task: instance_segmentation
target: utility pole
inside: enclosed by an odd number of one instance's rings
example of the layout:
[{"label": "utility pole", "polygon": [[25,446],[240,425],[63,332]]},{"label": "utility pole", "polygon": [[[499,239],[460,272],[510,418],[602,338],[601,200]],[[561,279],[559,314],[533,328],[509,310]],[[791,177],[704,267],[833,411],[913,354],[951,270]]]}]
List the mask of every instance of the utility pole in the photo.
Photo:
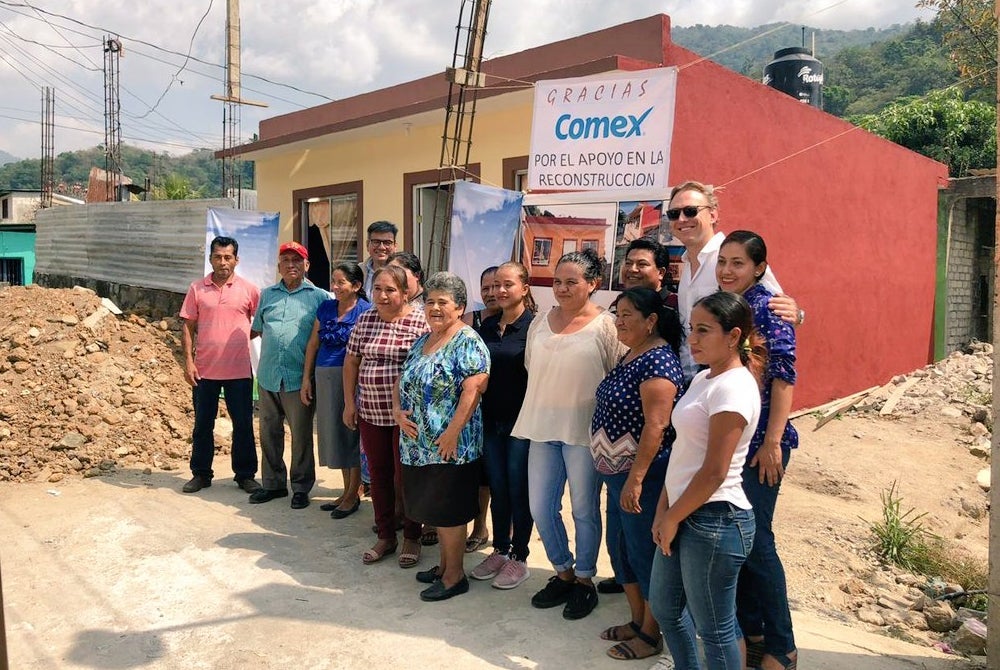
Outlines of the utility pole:
[{"label": "utility pole", "polygon": [[[1000,294],[996,293],[1000,285],[1000,256],[997,252],[1000,247],[1000,178],[996,169],[998,161],[994,160],[995,185],[997,190],[995,198],[995,241],[993,258],[995,278],[992,333],[993,353],[992,409],[994,425],[991,441],[991,462],[989,534],[989,562],[987,619],[992,632],[987,633],[987,667],[1000,669],[1000,434],[996,429],[996,421],[1000,413]],[[1000,69],[996,71],[997,90],[997,136],[1000,137]],[[1000,0],[994,0],[994,16],[1000,19]],[[1000,60],[1000,38],[997,42],[997,56]]]},{"label": "utility pole", "polygon": [[52,206],[52,199],[54,187],[54,114],[55,94],[53,88],[47,86],[43,88],[42,103],[42,150],[40,179],[41,183],[41,191],[40,204],[41,208],[47,208]]},{"label": "utility pole", "polygon": [[122,45],[119,39],[109,35],[104,38],[103,46],[104,52],[105,114],[105,155],[106,201],[116,201],[120,200],[121,172],[121,134],[119,80],[120,60],[122,53]]},{"label": "utility pole", "polygon": [[265,103],[248,101],[241,98],[240,29],[239,0],[227,0],[226,59],[226,92],[224,96],[212,95],[211,99],[224,102],[223,126],[222,191],[222,197],[235,197],[237,209],[242,207],[242,182],[243,160],[232,150],[241,143],[240,105],[267,107]]}]

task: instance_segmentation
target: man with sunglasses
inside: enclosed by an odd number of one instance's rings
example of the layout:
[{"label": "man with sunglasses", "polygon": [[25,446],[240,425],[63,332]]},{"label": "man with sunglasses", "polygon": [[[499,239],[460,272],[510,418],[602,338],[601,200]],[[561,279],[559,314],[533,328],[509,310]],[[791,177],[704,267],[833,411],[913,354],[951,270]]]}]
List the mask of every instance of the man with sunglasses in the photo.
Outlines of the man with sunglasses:
[{"label": "man with sunglasses", "polygon": [[[672,189],[668,206],[664,214],[671,226],[672,233],[685,247],[678,290],[678,308],[683,329],[687,333],[693,305],[700,299],[718,290],[716,271],[718,256],[725,235],[717,230],[718,216],[718,203],[713,186],[687,180]],[[784,294],[769,266],[760,281],[776,295],[769,303],[770,309],[783,320],[794,325],[801,325],[806,315],[793,298]],[[697,373],[698,367],[692,358],[685,338],[682,342],[680,356],[687,383]]]},{"label": "man with sunglasses", "polygon": [[370,299],[372,295],[373,281],[375,272],[388,263],[389,256],[396,252],[396,236],[399,229],[391,222],[382,220],[371,223],[367,230],[367,242],[369,257],[362,265],[364,276],[363,286],[366,296]]}]

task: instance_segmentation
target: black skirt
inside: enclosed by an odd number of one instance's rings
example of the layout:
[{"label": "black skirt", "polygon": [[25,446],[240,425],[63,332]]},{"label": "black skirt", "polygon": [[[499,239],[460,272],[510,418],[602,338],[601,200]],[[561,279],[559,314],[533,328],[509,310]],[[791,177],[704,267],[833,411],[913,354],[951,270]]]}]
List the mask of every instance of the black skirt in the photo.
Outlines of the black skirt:
[{"label": "black skirt", "polygon": [[465,464],[434,464],[422,466],[402,465],[402,476],[405,511],[407,517],[421,523],[437,527],[452,527],[461,526],[476,518],[479,512],[478,495],[482,468],[481,459]]}]

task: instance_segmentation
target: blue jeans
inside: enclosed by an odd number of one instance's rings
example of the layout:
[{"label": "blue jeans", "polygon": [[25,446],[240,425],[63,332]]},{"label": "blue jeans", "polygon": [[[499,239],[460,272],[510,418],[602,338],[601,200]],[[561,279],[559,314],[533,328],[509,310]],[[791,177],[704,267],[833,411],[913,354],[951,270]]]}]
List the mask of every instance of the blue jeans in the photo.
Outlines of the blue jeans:
[{"label": "blue jeans", "polygon": [[[763,636],[766,653],[778,657],[796,649],[787,595],[785,572],[776,550],[772,522],[780,485],[772,486],[759,482],[759,468],[745,466],[743,472],[743,489],[753,507],[756,521],[756,533],[753,547],[740,573],[737,591],[737,615],[740,626],[745,636]],[[785,449],[782,454],[782,466],[787,466],[791,450]]]},{"label": "blue jeans", "polygon": [[[616,501],[609,486],[607,496],[605,522],[605,543],[609,557],[615,581],[619,584],[635,583],[635,578],[624,563],[625,559],[625,550],[622,546],[621,536],[622,532],[621,517],[623,513]],[[606,476],[600,473],[601,485],[606,484]]]},{"label": "blue jeans", "polygon": [[[578,577],[589,578],[594,576],[601,537],[601,522],[599,504],[599,479],[588,447],[567,444],[559,441],[541,442],[531,441],[528,460],[530,509],[549,561],[558,573],[573,568]],[[569,548],[568,538],[561,514],[563,492],[568,481],[569,485],[577,555],[575,560]]]},{"label": "blue jeans", "polygon": [[615,570],[616,580],[621,584],[638,583],[644,599],[649,600],[650,577],[656,546],[652,538],[652,527],[660,494],[663,488],[666,469],[669,461],[668,457],[660,456],[652,462],[642,483],[640,498],[641,513],[635,514],[626,512],[620,508],[621,493],[628,477],[628,472],[600,476],[607,486],[607,514],[609,530],[611,525],[611,519],[615,517],[618,528],[618,536],[607,535],[608,551]]},{"label": "blue jeans", "polygon": [[[711,670],[741,670],[742,662],[738,642],[740,635],[736,619],[736,589],[739,572],[753,545],[755,528],[753,510],[742,510],[726,502],[711,502],[700,507],[680,524],[670,556],[657,552],[653,565],[650,589],[650,605],[678,670],[696,669],[706,667]],[[699,662],[694,628],[704,643],[706,666]],[[694,622],[684,614],[685,605]]]},{"label": "blue jeans", "polygon": [[212,380],[202,378],[192,390],[193,405],[195,414],[190,462],[191,474],[209,479],[214,477],[212,466],[215,451],[214,428],[218,411],[220,391],[224,391],[226,406],[233,425],[231,463],[236,479],[253,478],[257,474],[258,462],[252,422],[253,407],[252,392],[252,378],[228,380]]},{"label": "blue jeans", "polygon": [[490,507],[493,531],[493,548],[501,554],[508,555],[520,561],[526,561],[529,553],[528,547],[533,527],[528,490],[528,468],[529,440],[510,437],[510,430],[513,424],[486,420],[484,424],[484,462],[491,495]]}]

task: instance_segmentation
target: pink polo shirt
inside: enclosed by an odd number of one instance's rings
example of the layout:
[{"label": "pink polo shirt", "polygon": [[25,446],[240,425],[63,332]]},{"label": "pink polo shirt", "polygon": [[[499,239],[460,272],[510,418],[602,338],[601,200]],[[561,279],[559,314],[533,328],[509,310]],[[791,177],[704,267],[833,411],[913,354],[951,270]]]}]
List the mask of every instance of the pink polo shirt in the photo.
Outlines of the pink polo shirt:
[{"label": "pink polo shirt", "polygon": [[195,349],[195,362],[200,376],[207,379],[223,380],[248,378],[252,376],[249,345],[250,339],[250,324],[259,302],[259,289],[247,280],[235,275],[221,288],[214,284],[211,274],[192,283],[180,310],[180,318],[197,323]]}]

